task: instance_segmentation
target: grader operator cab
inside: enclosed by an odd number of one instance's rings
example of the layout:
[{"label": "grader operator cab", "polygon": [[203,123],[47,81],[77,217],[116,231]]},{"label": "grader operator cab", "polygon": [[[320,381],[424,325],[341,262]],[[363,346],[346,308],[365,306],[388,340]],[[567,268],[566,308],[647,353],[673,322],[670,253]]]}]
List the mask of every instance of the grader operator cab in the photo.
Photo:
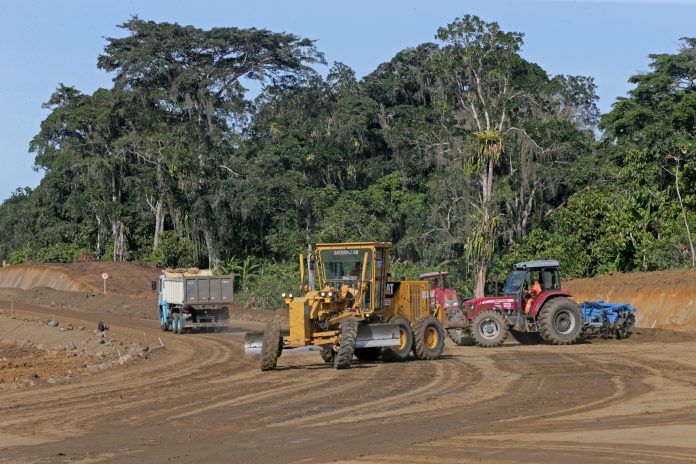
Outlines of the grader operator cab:
[{"label": "grader operator cab", "polygon": [[245,339],[245,353],[261,355],[261,370],[265,371],[275,369],[278,357],[285,351],[320,351],[321,357],[338,369],[349,368],[354,356],[361,360],[405,361],[412,350],[417,359],[438,359],[444,347],[444,330],[439,318],[444,318],[439,307],[431,307],[428,283],[423,281],[389,281],[389,256],[391,242],[359,242],[338,244],[318,244],[310,261],[315,264],[320,290],[310,290],[304,279],[304,259],[300,256],[300,295],[282,294],[289,309],[289,332],[282,335],[277,321],[268,323],[264,332],[247,333]]}]

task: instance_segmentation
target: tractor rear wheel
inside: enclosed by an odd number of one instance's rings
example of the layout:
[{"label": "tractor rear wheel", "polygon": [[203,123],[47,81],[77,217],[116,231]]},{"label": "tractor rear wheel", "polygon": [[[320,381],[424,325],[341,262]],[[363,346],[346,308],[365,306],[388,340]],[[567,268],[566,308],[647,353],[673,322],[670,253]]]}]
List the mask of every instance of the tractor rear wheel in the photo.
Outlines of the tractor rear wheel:
[{"label": "tractor rear wheel", "polygon": [[409,323],[404,317],[396,316],[389,319],[387,323],[399,326],[400,345],[382,348],[382,360],[386,362],[399,362],[406,361],[412,349],[413,343],[413,333]]},{"label": "tractor rear wheel", "polygon": [[333,363],[336,353],[333,349],[329,349],[325,350],[321,350],[320,353],[321,356],[325,363]]},{"label": "tractor rear wheel", "polygon": [[583,325],[583,318],[582,313],[578,305],[573,300],[563,297],[556,297],[545,303],[541,309],[541,313],[538,319],[539,330],[542,337],[546,342],[556,345],[568,345],[576,342],[582,333]]},{"label": "tractor rear wheel", "polygon": [[267,371],[274,370],[277,364],[277,360],[280,354],[282,341],[280,333],[280,327],[278,323],[271,321],[266,326],[264,332],[260,366],[262,371]]},{"label": "tractor rear wheel", "polygon": [[418,319],[414,324],[414,345],[413,352],[417,359],[422,360],[434,360],[439,359],[444,348],[444,343],[445,337],[444,330],[441,323],[434,316],[426,316]]},{"label": "tractor rear wheel", "polygon": [[523,332],[514,330],[510,330],[510,335],[519,343],[523,345],[530,345],[539,344],[544,341],[540,334],[537,332]]},{"label": "tractor rear wheel", "polygon": [[447,329],[447,335],[456,345],[461,346],[472,346],[476,344],[474,339],[466,329],[457,328],[455,329]]},{"label": "tractor rear wheel", "polygon": [[355,319],[345,319],[341,322],[339,348],[334,358],[334,367],[337,369],[345,369],[350,368],[355,351],[355,347],[357,339],[358,325],[358,321]]},{"label": "tractor rear wheel", "polygon": [[472,323],[471,333],[478,346],[485,347],[497,347],[502,345],[508,336],[508,328],[504,318],[501,313],[493,310],[487,310],[479,313],[474,319]]},{"label": "tractor rear wheel", "polygon": [[358,360],[370,362],[371,361],[375,361],[379,358],[380,352],[380,348],[370,347],[368,348],[360,348],[355,350],[355,355]]}]

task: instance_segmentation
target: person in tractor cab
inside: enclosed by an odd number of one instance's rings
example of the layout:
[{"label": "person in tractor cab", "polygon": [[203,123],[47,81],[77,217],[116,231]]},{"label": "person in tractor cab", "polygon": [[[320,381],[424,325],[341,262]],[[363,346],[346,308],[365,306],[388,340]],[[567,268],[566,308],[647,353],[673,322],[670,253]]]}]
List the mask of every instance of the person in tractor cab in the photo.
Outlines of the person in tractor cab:
[{"label": "person in tractor cab", "polygon": [[541,286],[538,280],[535,280],[533,285],[531,289],[527,291],[527,300],[525,308],[525,314],[528,315],[531,308],[532,302],[536,296],[540,294],[542,290]]}]

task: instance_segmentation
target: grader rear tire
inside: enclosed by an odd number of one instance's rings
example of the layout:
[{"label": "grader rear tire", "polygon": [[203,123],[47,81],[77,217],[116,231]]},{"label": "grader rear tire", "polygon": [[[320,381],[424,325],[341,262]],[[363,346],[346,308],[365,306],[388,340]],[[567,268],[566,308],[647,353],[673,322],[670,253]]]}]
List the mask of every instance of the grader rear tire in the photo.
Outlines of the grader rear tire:
[{"label": "grader rear tire", "polygon": [[434,360],[439,359],[444,348],[445,335],[444,330],[440,322],[432,316],[426,316],[418,319],[414,324],[414,345],[413,352],[417,359],[422,360]]},{"label": "grader rear tire", "polygon": [[262,371],[267,371],[274,370],[277,364],[277,360],[281,351],[281,343],[280,328],[278,322],[269,322],[266,326],[264,332],[260,366]]},{"label": "grader rear tire", "polygon": [[567,345],[575,343],[581,335],[583,327],[583,318],[582,313],[578,305],[573,300],[563,297],[556,297],[544,304],[538,319],[538,323],[541,336],[547,342],[554,345]]},{"label": "grader rear tire", "polygon": [[341,332],[338,351],[335,356],[334,361],[334,367],[337,369],[345,369],[350,368],[355,351],[355,347],[357,339],[358,325],[358,321],[354,319],[346,319],[342,321],[340,328]]},{"label": "grader rear tire", "polygon": [[501,313],[493,310],[487,310],[479,313],[473,320],[471,330],[472,335],[475,340],[477,345],[483,347],[497,347],[502,345],[508,336],[508,328]]},{"label": "grader rear tire", "polygon": [[412,349],[413,343],[413,333],[409,323],[405,318],[398,316],[390,318],[387,322],[390,324],[398,325],[400,332],[400,344],[397,346],[382,348],[382,360],[385,362],[402,362],[407,360]]}]

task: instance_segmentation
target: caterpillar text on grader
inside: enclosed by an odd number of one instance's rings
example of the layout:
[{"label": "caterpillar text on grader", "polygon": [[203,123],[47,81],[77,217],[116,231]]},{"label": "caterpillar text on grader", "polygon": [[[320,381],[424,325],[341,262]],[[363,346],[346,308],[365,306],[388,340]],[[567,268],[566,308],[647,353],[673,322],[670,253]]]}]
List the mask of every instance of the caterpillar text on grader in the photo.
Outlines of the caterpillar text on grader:
[{"label": "caterpillar text on grader", "polygon": [[283,351],[319,351],[324,361],[333,363],[336,369],[349,368],[354,356],[361,360],[405,361],[412,351],[417,359],[432,360],[439,358],[444,347],[444,330],[441,321],[446,319],[440,306],[431,307],[428,281],[389,281],[389,256],[391,242],[357,242],[337,244],[318,244],[312,261],[316,266],[320,290],[309,290],[304,281],[304,261],[300,255],[301,291],[299,295],[283,295],[289,310],[289,333],[283,335],[277,322],[268,323],[264,332],[247,333],[245,339],[245,353],[261,355],[261,371],[275,369],[278,358]]}]

